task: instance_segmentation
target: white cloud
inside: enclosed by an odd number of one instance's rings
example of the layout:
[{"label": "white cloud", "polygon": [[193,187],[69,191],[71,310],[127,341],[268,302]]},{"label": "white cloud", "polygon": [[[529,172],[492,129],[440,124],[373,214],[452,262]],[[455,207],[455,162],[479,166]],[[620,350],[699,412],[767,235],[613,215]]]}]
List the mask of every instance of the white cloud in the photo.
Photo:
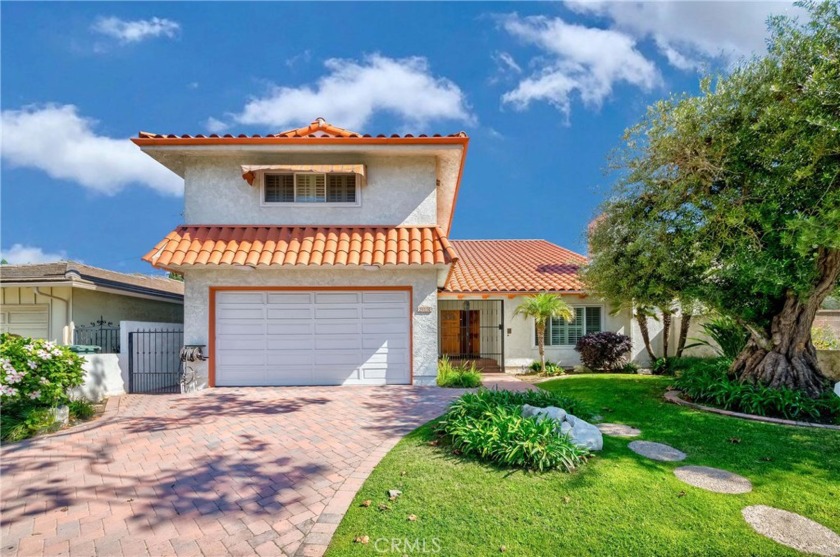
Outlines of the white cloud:
[{"label": "white cloud", "polygon": [[538,47],[544,55],[531,61],[531,65],[537,69],[533,74],[521,80],[516,88],[504,94],[501,100],[517,109],[525,109],[534,101],[547,101],[569,116],[573,96],[577,94],[588,107],[599,107],[611,93],[616,83],[626,83],[649,91],[662,81],[655,65],[637,50],[635,40],[630,36],[619,31],[594,28],[568,23],[561,19],[541,16],[520,17],[513,13],[500,19],[502,28],[521,41]]},{"label": "white cloud", "polygon": [[163,36],[170,38],[176,37],[180,30],[180,24],[169,19],[154,17],[147,20],[125,20],[111,16],[98,18],[91,27],[93,31],[118,40],[122,43],[134,43],[149,39]]},{"label": "white cloud", "polygon": [[62,250],[55,253],[45,252],[42,248],[33,246],[27,246],[22,244],[16,243],[9,248],[0,250],[0,259],[6,260],[10,264],[28,264],[54,262],[67,259],[67,253]]},{"label": "white cloud", "polygon": [[76,107],[72,105],[28,106],[20,110],[4,110],[0,116],[2,132],[2,159],[12,166],[35,168],[44,172],[52,178],[73,181],[96,192],[112,195],[131,184],[139,184],[166,195],[181,195],[183,191],[183,180],[143,153],[127,139],[117,139],[96,134],[93,129],[95,122],[79,115]]},{"label": "white cloud", "polygon": [[279,128],[301,125],[320,115],[336,125],[350,129],[362,129],[377,112],[389,113],[402,119],[407,124],[421,126],[435,120],[474,121],[464,94],[452,80],[432,75],[426,58],[416,57],[395,59],[375,54],[366,57],[361,61],[346,59],[329,59],[325,63],[328,72],[314,84],[297,87],[273,86],[266,96],[249,100],[241,112],[231,117],[240,124],[269,126]]},{"label": "white cloud", "polygon": [[697,69],[703,59],[719,58],[730,63],[740,57],[763,51],[767,36],[766,21],[769,16],[783,13],[805,16],[807,12],[786,1],[749,2],[676,0],[665,2],[622,2],[599,0],[574,0],[566,2],[567,7],[579,13],[592,14],[610,19],[614,29],[628,33],[637,38],[652,38],[669,63],[680,69]]},{"label": "white cloud", "polygon": [[501,68],[506,69],[512,71],[516,73],[521,73],[522,69],[513,57],[513,56],[506,52],[499,52],[494,55],[494,59]]},{"label": "white cloud", "polygon": [[220,120],[213,117],[209,117],[204,123],[205,129],[211,133],[221,133],[225,131],[229,128],[228,124]]}]

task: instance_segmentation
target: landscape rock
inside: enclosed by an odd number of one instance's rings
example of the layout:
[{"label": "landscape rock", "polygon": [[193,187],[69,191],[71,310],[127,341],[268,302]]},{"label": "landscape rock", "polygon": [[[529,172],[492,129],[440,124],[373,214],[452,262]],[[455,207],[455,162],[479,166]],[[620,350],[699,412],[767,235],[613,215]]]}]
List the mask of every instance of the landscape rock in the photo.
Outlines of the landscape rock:
[{"label": "landscape rock", "polygon": [[640,435],[641,431],[638,429],[624,424],[614,423],[602,423],[597,426],[602,433],[609,436],[622,437],[635,437]]},{"label": "landscape rock", "polygon": [[536,417],[538,421],[550,419],[558,424],[557,433],[562,436],[568,435],[570,440],[576,445],[592,450],[603,450],[603,438],[599,428],[567,412],[563,409],[554,407],[541,408],[523,404],[522,411],[522,417]]},{"label": "landscape rock", "polygon": [[791,512],[762,505],[755,505],[742,509],[742,514],[747,523],[758,533],[786,546],[791,547],[799,551],[828,557],[840,555],[840,536],[825,526],[805,517]]},{"label": "landscape rock", "polygon": [[670,462],[681,461],[686,458],[686,454],[670,446],[660,443],[645,441],[632,441],[628,446],[633,452],[654,460]]}]

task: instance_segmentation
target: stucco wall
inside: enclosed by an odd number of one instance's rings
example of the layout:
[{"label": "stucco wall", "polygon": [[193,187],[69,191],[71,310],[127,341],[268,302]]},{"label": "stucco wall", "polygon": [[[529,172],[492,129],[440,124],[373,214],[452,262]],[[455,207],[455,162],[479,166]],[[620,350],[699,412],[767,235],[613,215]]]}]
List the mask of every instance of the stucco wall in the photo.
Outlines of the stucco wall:
[{"label": "stucco wall", "polygon": [[[428,225],[437,223],[436,178],[436,160],[434,155],[391,156],[353,155],[341,153],[311,155],[286,153],[282,155],[251,155],[246,160],[236,157],[192,158],[185,170],[185,205],[184,218],[186,224],[280,224],[284,225],[317,224],[344,225],[354,224],[407,225]],[[350,207],[328,206],[316,203],[291,206],[261,206],[259,180],[251,187],[241,176],[240,164],[282,164],[343,164],[362,163],[367,165],[367,179],[360,189],[361,205]]]},{"label": "stucco wall", "polygon": [[49,330],[47,338],[52,341],[64,344],[72,342],[72,336],[69,324],[69,315],[72,292],[70,287],[45,287],[39,289],[43,292],[67,301],[67,303],[52,299],[46,296],[36,294],[34,288],[28,287],[4,287],[0,288],[0,306],[35,305],[44,305],[48,307],[49,321]]},{"label": "stucco wall", "polygon": [[[534,332],[535,328],[533,319],[514,315],[515,309],[524,300],[526,296],[517,296],[511,299],[504,297],[504,330],[505,372],[520,373],[534,361],[538,359],[539,355]],[[565,302],[572,307],[581,306],[601,306],[605,330],[629,335],[631,325],[629,313],[623,312],[611,316],[609,307],[599,299],[574,295],[562,296]],[[569,367],[580,364],[579,355],[572,346],[546,346],[545,353],[547,360]]]},{"label": "stucco wall", "polygon": [[73,396],[96,402],[100,401],[104,398],[125,393],[125,384],[119,360],[119,354],[91,354],[82,356],[85,361],[83,368],[85,372],[84,384],[72,390]]},{"label": "stucco wall", "polygon": [[[216,270],[190,270],[185,273],[185,314],[184,318],[185,344],[208,344],[209,326],[209,286],[331,286],[351,289],[355,286],[412,286],[413,342],[413,371],[415,384],[434,384],[437,368],[437,270],[433,268],[411,269],[381,269],[373,272],[354,268],[298,269],[293,268],[282,270],[259,270],[247,271],[230,269]],[[203,383],[207,382],[207,365],[198,365],[196,370]],[[431,309],[431,313],[417,313],[418,306],[426,306]]]},{"label": "stucco wall", "polygon": [[183,305],[179,303],[174,303],[120,295],[110,293],[80,289],[75,289],[73,297],[73,321],[76,326],[87,326],[103,317],[105,321],[109,321],[115,324],[122,320],[147,321],[173,323],[180,323],[183,319]]}]

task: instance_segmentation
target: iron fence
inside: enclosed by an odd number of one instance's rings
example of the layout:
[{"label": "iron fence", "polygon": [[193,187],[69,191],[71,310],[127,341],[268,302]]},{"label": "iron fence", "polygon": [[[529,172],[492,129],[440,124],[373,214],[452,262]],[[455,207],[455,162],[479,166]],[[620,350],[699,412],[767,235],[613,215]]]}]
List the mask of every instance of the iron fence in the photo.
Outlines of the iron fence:
[{"label": "iron fence", "polygon": [[102,353],[120,353],[120,327],[93,324],[90,326],[78,326],[74,328],[73,343],[79,345],[91,345],[100,347]]},{"label": "iron fence", "polygon": [[183,331],[177,330],[142,330],[128,333],[129,373],[129,393],[180,393],[181,365],[180,351],[183,345]]}]

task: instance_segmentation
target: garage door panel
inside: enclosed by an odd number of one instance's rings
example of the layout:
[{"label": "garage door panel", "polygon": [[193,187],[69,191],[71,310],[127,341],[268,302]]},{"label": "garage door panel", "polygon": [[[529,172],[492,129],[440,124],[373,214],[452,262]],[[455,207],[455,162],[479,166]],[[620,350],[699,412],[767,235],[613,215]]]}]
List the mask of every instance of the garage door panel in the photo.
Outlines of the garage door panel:
[{"label": "garage door panel", "polygon": [[265,354],[267,363],[275,365],[283,365],[308,366],[312,364],[312,350],[276,350],[268,349]]},{"label": "garage door panel", "polygon": [[288,293],[268,293],[268,302],[270,305],[277,304],[305,304],[307,305],[312,303],[313,299],[312,293],[306,292],[292,292]]},{"label": "garage door panel", "polygon": [[350,319],[354,320],[359,318],[359,308],[354,307],[334,308],[328,308],[316,307],[315,312],[315,319]]},{"label": "garage door panel", "polygon": [[407,303],[408,294],[404,291],[396,291],[392,292],[382,291],[372,291],[368,292],[363,292],[362,302],[367,303],[394,303],[403,304]]},{"label": "garage door panel", "polygon": [[252,365],[265,365],[265,352],[261,350],[257,351],[253,350],[241,350],[224,348],[219,351],[217,358],[217,364],[222,366],[231,365],[241,365],[245,366]]},{"label": "garage door panel", "polygon": [[327,304],[355,304],[361,301],[360,293],[354,292],[319,292],[315,294],[315,301],[316,305]]},{"label": "garage door panel", "polygon": [[315,335],[346,334],[358,334],[361,330],[360,322],[357,320],[323,320],[315,322]]},{"label": "garage door panel", "polygon": [[287,305],[283,304],[284,307],[278,306],[268,306],[267,313],[267,318],[277,320],[300,319],[310,319],[312,316],[312,308],[308,306],[299,306]]},{"label": "garage door panel", "polygon": [[262,305],[265,301],[265,293],[261,292],[224,292],[219,294],[219,300],[223,297],[225,304],[257,304]]},{"label": "garage door panel", "polygon": [[217,385],[320,385],[410,383],[410,311],[408,305],[409,295],[403,291],[328,291],[294,292],[217,293],[216,315]]},{"label": "garage door panel", "polygon": [[361,338],[357,335],[320,335],[315,338],[314,345],[316,349],[323,350],[348,349],[361,349]]},{"label": "garage door panel", "polygon": [[250,305],[228,305],[227,304],[220,306],[217,310],[217,319],[240,319],[251,320],[264,318],[265,314],[264,306]]},{"label": "garage door panel", "polygon": [[362,321],[362,331],[364,334],[383,333],[408,333],[408,323],[403,323],[403,321],[393,320],[370,319]]},{"label": "garage door panel", "polygon": [[271,335],[300,334],[311,334],[314,330],[314,323],[309,319],[305,320],[278,320],[268,321],[266,325],[266,334]]},{"label": "garage door panel", "polygon": [[406,317],[406,309],[405,307],[386,305],[369,305],[364,307],[363,306],[362,317],[365,318],[402,318]]},{"label": "garage door panel", "polygon": [[265,342],[265,347],[274,350],[288,350],[303,349],[310,350],[316,347],[312,335],[303,335],[291,334],[289,335],[267,335]]},{"label": "garage door panel", "polygon": [[407,349],[409,344],[407,336],[393,335],[382,334],[362,335],[362,349],[378,349],[382,348],[395,349]]}]

